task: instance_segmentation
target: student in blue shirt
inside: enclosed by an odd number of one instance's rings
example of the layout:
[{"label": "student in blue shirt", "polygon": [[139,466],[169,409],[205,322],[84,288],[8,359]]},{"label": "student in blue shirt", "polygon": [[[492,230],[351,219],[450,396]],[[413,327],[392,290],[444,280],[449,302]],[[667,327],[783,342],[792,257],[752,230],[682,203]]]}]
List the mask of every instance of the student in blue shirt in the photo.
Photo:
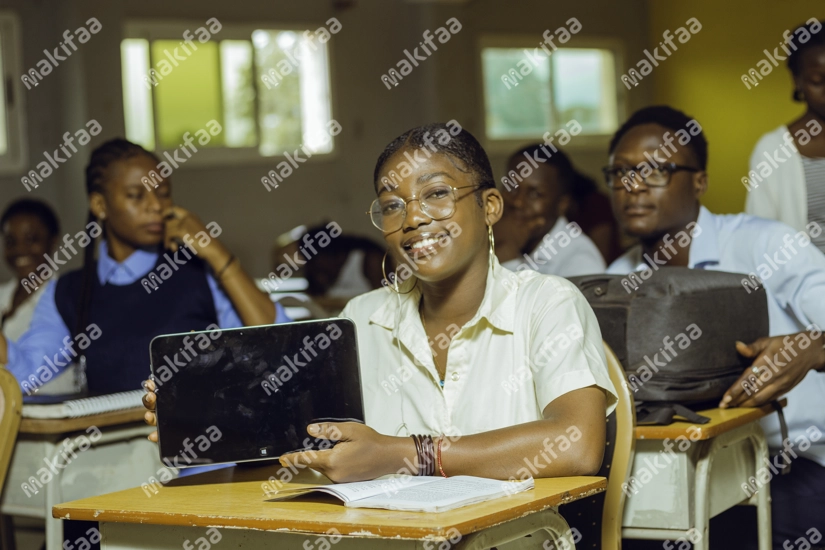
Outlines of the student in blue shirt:
[{"label": "student in blue shirt", "polygon": [[[638,110],[616,133],[611,142],[609,166],[604,169],[615,214],[624,231],[641,241],[608,267],[608,273],[621,274],[667,265],[747,274],[742,299],[746,301],[748,285],[761,284],[767,290],[770,334],[753,342],[736,344],[738,352],[754,361],[722,399],[720,407],[756,407],[786,394],[789,402],[785,411],[790,440],[782,442],[776,414],[762,422],[772,451],[777,451],[790,444],[795,452],[790,474],[774,476],[770,483],[774,546],[781,549],[785,540],[795,541],[813,527],[825,532],[825,409],[825,351],[822,331],[825,326],[825,256],[810,242],[825,229],[810,223],[802,232],[778,222],[744,214],[716,216],[699,203],[707,188],[707,145],[699,123],[671,107],[659,106]],[[728,547],[749,548],[743,537],[757,529],[736,529],[737,541]]]},{"label": "student in blue shirt", "polygon": [[[280,308],[258,289],[232,253],[217,238],[222,230],[216,222],[202,223],[194,214],[172,203],[170,178],[159,177],[159,159],[145,149],[124,139],[113,139],[96,148],[85,171],[90,214],[85,230],[65,237],[59,250],[36,270],[45,279],[58,275],[58,279],[47,284],[34,313],[30,329],[14,344],[0,337],[0,361],[17,377],[26,393],[34,393],[46,382],[62,372],[69,363],[79,362],[90,392],[107,393],[140,388],[148,373],[150,340],[159,334],[263,324],[288,320]],[[61,263],[84,251],[84,268],[63,274],[59,271]],[[103,234],[95,260],[94,237]]]}]

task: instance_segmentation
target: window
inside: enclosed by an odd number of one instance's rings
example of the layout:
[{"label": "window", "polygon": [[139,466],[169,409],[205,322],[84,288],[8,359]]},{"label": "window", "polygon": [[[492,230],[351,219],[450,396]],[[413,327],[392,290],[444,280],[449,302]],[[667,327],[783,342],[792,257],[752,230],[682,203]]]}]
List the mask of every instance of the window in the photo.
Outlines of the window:
[{"label": "window", "polygon": [[25,110],[24,95],[26,91],[20,78],[25,75],[21,62],[20,29],[17,17],[7,12],[0,12],[0,74],[2,78],[0,85],[0,173],[18,173],[26,169],[26,139],[24,129],[24,114]]},{"label": "window", "polygon": [[155,150],[170,150],[180,147],[187,137],[205,129],[208,122],[216,120],[207,143],[196,141],[209,150],[208,160],[244,160],[281,155],[304,146],[314,154],[330,153],[333,149],[332,121],[327,42],[340,27],[340,23],[314,30],[261,28],[254,26],[223,25],[214,18],[205,22],[186,24],[156,23],[130,23],[121,46],[124,112],[127,138]]},{"label": "window", "polygon": [[617,129],[623,95],[616,85],[617,57],[614,48],[590,46],[580,41],[575,47],[559,47],[555,49],[536,47],[539,40],[516,38],[488,38],[482,40],[481,61],[483,80],[486,137],[489,143],[510,142],[540,139],[548,131],[553,132],[569,126],[573,120],[581,126],[579,141],[588,142],[587,136],[603,136],[611,134]]}]

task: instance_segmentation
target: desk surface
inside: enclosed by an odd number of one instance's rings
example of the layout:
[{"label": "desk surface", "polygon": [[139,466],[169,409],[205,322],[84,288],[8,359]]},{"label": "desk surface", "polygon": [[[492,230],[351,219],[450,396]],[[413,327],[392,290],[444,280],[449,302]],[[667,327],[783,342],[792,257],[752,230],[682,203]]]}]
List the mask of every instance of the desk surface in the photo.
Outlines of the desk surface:
[{"label": "desk surface", "polygon": [[75,418],[45,419],[22,418],[19,432],[26,434],[61,434],[85,429],[94,426],[99,428],[119,424],[123,424],[143,421],[146,410],[142,407],[116,411],[100,414]]},{"label": "desk surface", "polygon": [[[743,408],[721,409],[717,408],[699,411],[701,415],[710,417],[710,421],[705,424],[695,424],[685,421],[678,421],[666,426],[653,425],[647,426],[635,426],[635,439],[657,439],[661,440],[668,439],[674,440],[681,436],[693,440],[704,440],[709,439],[736,428],[757,420],[774,412],[776,410],[768,403],[760,408]],[[785,407],[787,400],[783,399],[779,402]]]},{"label": "desk surface", "polygon": [[[437,514],[348,508],[332,496],[314,495],[284,502],[267,502],[261,485],[271,476],[276,476],[280,465],[264,467],[232,467],[174,480],[149,497],[143,489],[136,488],[62,504],[53,507],[54,518],[123,523],[142,523],[183,526],[224,527],[321,534],[334,526],[341,534],[371,537],[416,539],[431,538],[444,539],[454,535],[454,528],[464,535],[519,517],[604,491],[607,481],[600,477],[577,477],[536,480],[534,490]],[[312,479],[312,474],[304,469],[293,483],[284,484],[284,489],[321,481]]]}]

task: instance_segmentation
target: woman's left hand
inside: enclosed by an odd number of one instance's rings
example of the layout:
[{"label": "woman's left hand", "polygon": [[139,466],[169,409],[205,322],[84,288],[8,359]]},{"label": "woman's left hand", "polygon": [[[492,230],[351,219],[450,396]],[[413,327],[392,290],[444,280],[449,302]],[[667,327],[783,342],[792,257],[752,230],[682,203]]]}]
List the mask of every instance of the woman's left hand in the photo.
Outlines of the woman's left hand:
[{"label": "woman's left hand", "polygon": [[[211,264],[218,263],[222,259],[230,256],[228,250],[215,238],[211,237],[209,230],[195,214],[179,206],[172,206],[163,212],[164,227],[164,247],[175,252],[184,244],[190,248],[199,256]],[[204,233],[209,239],[205,239],[202,234],[197,238],[198,233]]]},{"label": "woman's left hand", "polygon": [[353,422],[343,423],[321,423],[308,425],[307,432],[311,437],[339,442],[327,450],[312,450],[289,453],[280,457],[280,465],[288,467],[295,465],[306,466],[318,471],[336,483],[371,480],[384,475],[397,473],[404,464],[403,458],[409,450],[412,456],[416,453],[412,439],[386,436],[380,434],[368,426]]}]

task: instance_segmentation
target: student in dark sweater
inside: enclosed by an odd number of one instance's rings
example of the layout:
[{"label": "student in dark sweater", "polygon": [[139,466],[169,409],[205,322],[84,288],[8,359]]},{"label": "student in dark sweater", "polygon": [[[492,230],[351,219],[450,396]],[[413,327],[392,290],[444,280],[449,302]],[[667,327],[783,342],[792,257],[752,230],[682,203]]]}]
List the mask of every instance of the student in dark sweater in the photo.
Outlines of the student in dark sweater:
[{"label": "student in dark sweater", "polygon": [[[124,139],[112,139],[94,150],[86,170],[86,186],[89,199],[89,220],[83,231],[63,237],[63,244],[51,258],[45,258],[36,271],[46,285],[33,317],[31,327],[15,344],[0,338],[0,361],[18,378],[24,391],[30,395],[72,363],[79,363],[79,381],[86,380],[90,392],[107,393],[140,388],[149,371],[149,341],[160,334],[281,322],[289,320],[254,283],[233,254],[217,239],[222,231],[217,221],[204,224],[196,215],[172,203],[170,178],[159,177],[159,160],[153,154]],[[59,266],[80,252],[85,253],[84,268],[63,274]],[[96,236],[102,235],[95,258]],[[44,282],[59,275],[56,281]]]}]

